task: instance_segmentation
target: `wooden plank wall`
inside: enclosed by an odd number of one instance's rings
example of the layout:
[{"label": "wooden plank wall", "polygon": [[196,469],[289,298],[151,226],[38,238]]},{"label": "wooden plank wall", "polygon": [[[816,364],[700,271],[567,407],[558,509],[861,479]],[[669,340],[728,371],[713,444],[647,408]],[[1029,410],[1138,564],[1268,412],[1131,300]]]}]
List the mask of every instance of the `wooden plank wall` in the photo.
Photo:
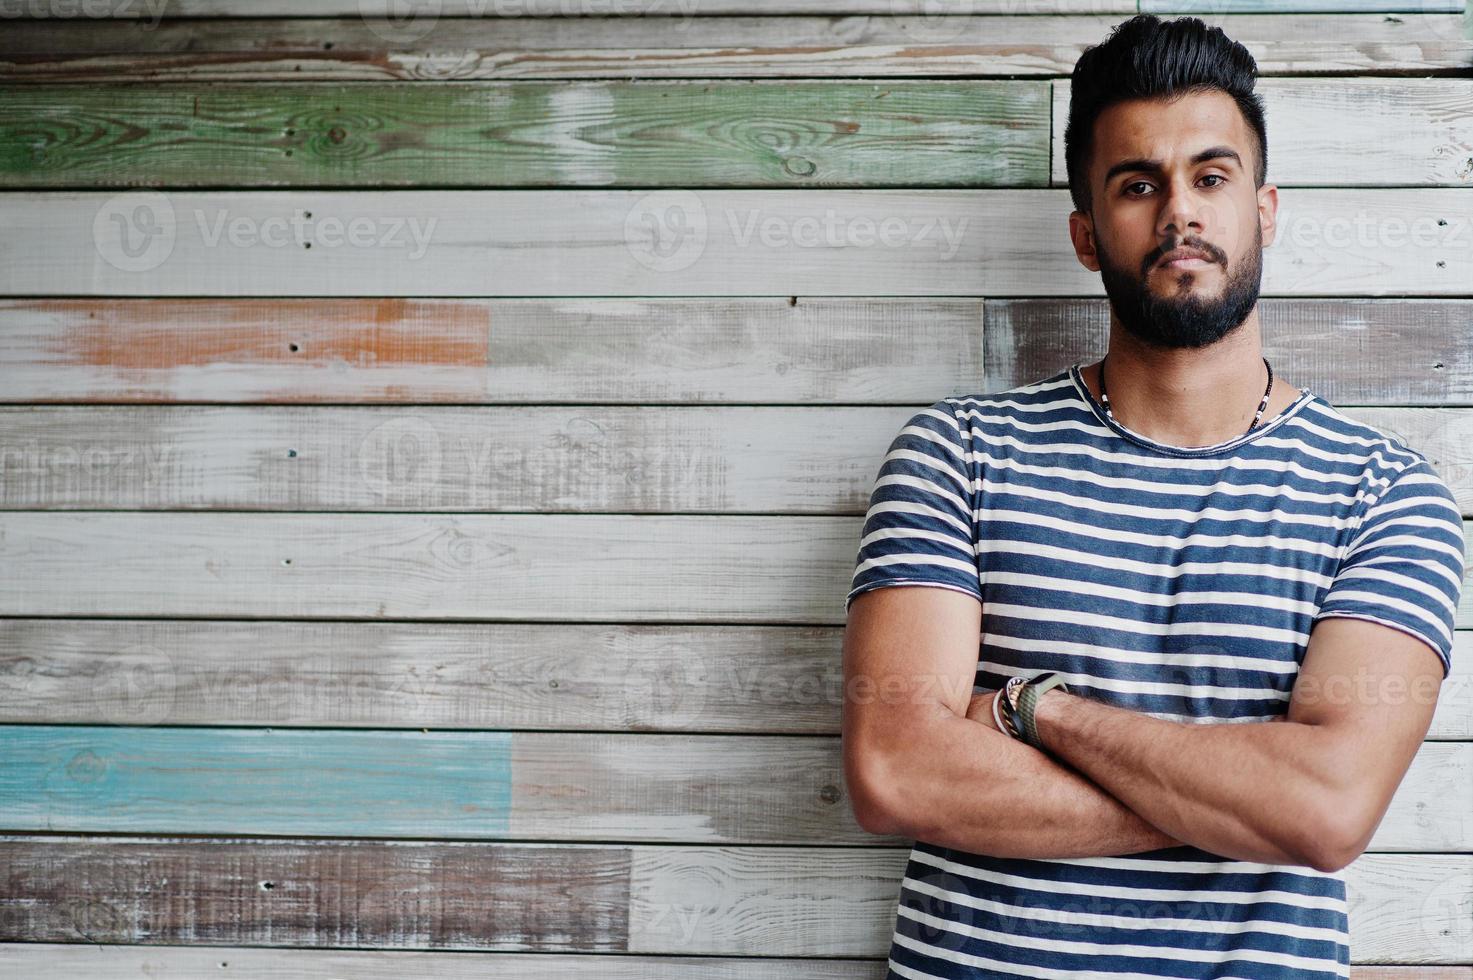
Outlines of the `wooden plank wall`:
[{"label": "wooden plank wall", "polygon": [[[0,2],[0,788],[0,976],[54,980],[333,977],[880,978],[908,841],[864,834],[851,819],[837,751],[843,603],[873,473],[900,422],[939,397],[1018,385],[1103,351],[1107,319],[1101,287],[1068,248],[1062,138],[1073,61],[1133,11],[1199,12],[1259,58],[1285,234],[1265,255],[1265,347],[1278,372],[1427,452],[1473,517],[1473,26],[1454,0],[1068,0],[937,4],[916,0],[448,0],[393,19],[388,0],[121,0],[93,3]],[[1355,980],[1473,978],[1473,594],[1431,732],[1368,852],[1348,869]]]}]

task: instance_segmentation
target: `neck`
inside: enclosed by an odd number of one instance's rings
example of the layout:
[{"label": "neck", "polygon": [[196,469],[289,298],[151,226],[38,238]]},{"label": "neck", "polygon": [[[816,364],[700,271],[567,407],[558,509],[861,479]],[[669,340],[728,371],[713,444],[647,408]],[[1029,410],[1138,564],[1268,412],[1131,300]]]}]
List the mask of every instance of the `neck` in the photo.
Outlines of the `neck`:
[{"label": "neck", "polygon": [[[1207,348],[1160,350],[1142,344],[1113,322],[1104,367],[1110,411],[1120,424],[1155,441],[1184,448],[1216,445],[1246,433],[1261,403],[1268,380],[1261,349],[1257,310],[1236,331]],[[1270,400],[1258,422],[1265,425],[1302,393],[1276,373]],[[1084,370],[1087,385],[1099,397],[1099,362]]]}]

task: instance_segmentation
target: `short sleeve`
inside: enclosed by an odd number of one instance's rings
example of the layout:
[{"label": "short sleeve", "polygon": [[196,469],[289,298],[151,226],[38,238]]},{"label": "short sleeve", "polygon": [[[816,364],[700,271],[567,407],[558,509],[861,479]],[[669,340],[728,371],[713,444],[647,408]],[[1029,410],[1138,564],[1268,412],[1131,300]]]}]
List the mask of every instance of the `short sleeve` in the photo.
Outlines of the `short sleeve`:
[{"label": "short sleeve", "polygon": [[1453,632],[1466,569],[1465,541],[1461,513],[1451,490],[1424,457],[1418,459],[1395,476],[1388,488],[1369,507],[1314,620],[1336,615],[1379,622],[1420,638],[1432,647],[1442,661],[1444,679],[1450,672]]},{"label": "short sleeve", "polygon": [[900,585],[929,585],[964,592],[982,600],[976,550],[967,447],[956,411],[945,398],[911,417],[892,441],[875,479],[844,611],[858,594],[877,588]]}]

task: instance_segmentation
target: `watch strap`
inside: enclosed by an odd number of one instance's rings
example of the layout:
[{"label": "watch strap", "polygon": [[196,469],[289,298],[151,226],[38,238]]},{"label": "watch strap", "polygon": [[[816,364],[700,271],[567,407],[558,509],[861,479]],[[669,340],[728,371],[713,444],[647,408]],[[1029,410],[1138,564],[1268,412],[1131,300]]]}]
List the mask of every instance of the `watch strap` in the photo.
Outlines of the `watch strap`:
[{"label": "watch strap", "polygon": [[1057,686],[1067,693],[1068,689],[1064,682],[1064,675],[1050,670],[1028,681],[1019,694],[1019,708],[1018,713],[1024,741],[1036,748],[1044,750],[1038,735],[1035,714],[1038,702],[1042,694]]},{"label": "watch strap", "polygon": [[1022,722],[1017,705],[1018,694],[1026,684],[1026,679],[1021,676],[1014,676],[1007,681],[997,696],[1002,705],[1002,715],[1010,735],[1017,740],[1023,740]]}]

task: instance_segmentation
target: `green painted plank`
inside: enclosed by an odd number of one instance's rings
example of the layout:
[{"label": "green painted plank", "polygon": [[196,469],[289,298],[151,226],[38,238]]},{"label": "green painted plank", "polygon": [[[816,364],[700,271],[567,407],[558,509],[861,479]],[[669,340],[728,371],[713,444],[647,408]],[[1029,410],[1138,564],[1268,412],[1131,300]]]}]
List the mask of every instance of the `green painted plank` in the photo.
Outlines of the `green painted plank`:
[{"label": "green painted plank", "polygon": [[511,796],[511,734],[504,732],[456,732],[37,726],[0,726],[0,827],[42,830],[236,833],[389,836],[424,836],[429,828],[442,837],[504,836],[508,828]]},{"label": "green painted plank", "polygon": [[475,83],[431,86],[403,83],[89,87],[57,85],[0,87],[0,187],[203,186],[228,187],[325,186],[339,187],[772,186],[1045,186],[1049,180],[1050,94],[1048,81],[991,81],[575,82]]}]

